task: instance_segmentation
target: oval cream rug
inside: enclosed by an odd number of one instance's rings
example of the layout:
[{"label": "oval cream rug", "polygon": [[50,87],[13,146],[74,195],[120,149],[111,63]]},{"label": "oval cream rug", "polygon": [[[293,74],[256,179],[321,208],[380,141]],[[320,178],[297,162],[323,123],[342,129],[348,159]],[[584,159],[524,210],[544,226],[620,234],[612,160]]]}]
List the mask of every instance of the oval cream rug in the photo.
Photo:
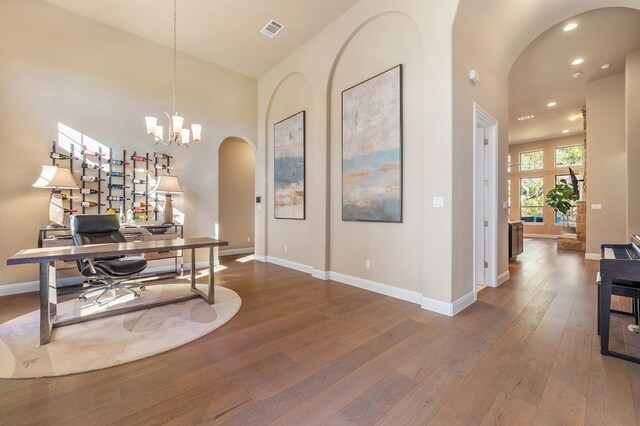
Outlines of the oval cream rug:
[{"label": "oval cream rug", "polygon": [[[50,344],[39,346],[39,311],[35,311],[16,318],[0,325],[0,378],[30,378],[58,376],[100,369],[126,363],[170,350],[200,338],[228,322],[240,310],[241,300],[237,293],[227,288],[215,286],[215,303],[209,306],[201,297],[185,301],[62,327],[55,328]],[[135,301],[125,296],[116,303],[142,303],[181,295],[188,291],[188,285],[182,284],[149,285],[141,298]],[[89,302],[81,302],[76,299],[58,304],[59,317],[64,317],[73,312],[96,311],[95,307]]]}]

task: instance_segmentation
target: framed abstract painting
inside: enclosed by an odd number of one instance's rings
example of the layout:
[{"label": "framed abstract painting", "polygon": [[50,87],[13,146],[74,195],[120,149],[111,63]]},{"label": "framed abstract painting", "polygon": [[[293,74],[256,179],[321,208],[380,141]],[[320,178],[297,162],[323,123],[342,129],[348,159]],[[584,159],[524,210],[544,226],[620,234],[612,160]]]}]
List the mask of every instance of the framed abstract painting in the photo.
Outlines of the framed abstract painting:
[{"label": "framed abstract painting", "polygon": [[274,191],[275,195],[274,206],[274,218],[279,219],[305,219],[305,110],[274,124]]},{"label": "framed abstract painting", "polygon": [[342,92],[342,217],[343,221],[402,222],[402,65],[398,65]]}]

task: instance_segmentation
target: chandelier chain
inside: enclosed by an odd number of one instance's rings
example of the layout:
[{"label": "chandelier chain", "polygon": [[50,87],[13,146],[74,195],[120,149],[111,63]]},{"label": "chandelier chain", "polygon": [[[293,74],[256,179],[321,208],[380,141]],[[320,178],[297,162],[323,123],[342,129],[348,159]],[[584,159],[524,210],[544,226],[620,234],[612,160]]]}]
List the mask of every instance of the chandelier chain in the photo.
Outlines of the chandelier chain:
[{"label": "chandelier chain", "polygon": [[173,115],[177,114],[176,113],[176,101],[177,61],[177,29],[176,31],[177,23],[177,0],[174,0],[173,33],[173,65],[172,88],[173,86],[172,95],[172,101]]},{"label": "chandelier chain", "polygon": [[191,130],[187,128],[183,128],[184,122],[184,118],[177,113],[177,0],[173,0],[173,51],[172,96],[172,114],[165,113],[169,121],[168,132],[169,133],[167,139],[164,138],[164,127],[157,124],[157,118],[152,116],[146,116],[145,118],[148,135],[152,135],[157,143],[161,143],[166,146],[174,143],[179,146],[188,146],[191,142],[200,141],[201,137],[202,126],[195,123],[191,124]]}]

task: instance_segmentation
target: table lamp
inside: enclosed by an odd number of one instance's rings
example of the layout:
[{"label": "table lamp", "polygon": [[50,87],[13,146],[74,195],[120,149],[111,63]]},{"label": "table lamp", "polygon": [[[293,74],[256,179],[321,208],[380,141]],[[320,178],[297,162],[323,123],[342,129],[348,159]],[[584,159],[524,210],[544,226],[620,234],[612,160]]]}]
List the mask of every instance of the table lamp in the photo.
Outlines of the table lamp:
[{"label": "table lamp", "polygon": [[64,207],[62,203],[62,199],[53,195],[60,194],[62,190],[77,190],[79,188],[74,179],[70,169],[47,165],[43,165],[40,175],[36,181],[32,186],[36,188],[40,188],[51,189],[51,193],[49,213],[49,219],[54,226],[64,226]]},{"label": "table lamp", "polygon": [[155,186],[151,192],[156,193],[161,193],[165,194],[165,202],[163,216],[164,224],[173,224],[172,194],[182,193],[183,191],[176,176],[166,175],[160,175]]}]

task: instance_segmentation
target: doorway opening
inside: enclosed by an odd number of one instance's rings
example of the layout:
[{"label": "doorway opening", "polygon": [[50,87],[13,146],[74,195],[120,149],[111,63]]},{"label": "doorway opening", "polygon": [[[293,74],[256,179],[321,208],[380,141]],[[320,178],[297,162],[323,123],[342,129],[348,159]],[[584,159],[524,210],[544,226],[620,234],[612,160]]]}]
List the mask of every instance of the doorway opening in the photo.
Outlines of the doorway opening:
[{"label": "doorway opening", "polygon": [[478,104],[474,102],[474,296],[484,286],[497,287],[497,228],[498,224],[497,213],[497,188],[498,122]]},{"label": "doorway opening", "polygon": [[229,245],[219,251],[219,256],[247,254],[253,254],[255,249],[255,154],[251,144],[242,139],[235,137],[230,137],[225,139],[219,147],[218,156],[218,211],[217,238],[228,241]]}]

